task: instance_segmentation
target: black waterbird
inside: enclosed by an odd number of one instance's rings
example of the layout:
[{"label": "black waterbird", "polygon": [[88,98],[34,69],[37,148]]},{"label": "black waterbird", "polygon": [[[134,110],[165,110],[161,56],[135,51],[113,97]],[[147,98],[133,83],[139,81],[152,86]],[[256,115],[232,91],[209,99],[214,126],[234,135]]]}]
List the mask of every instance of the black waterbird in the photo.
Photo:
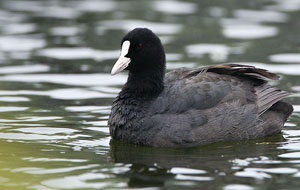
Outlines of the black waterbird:
[{"label": "black waterbird", "polygon": [[247,65],[225,64],[194,69],[188,68],[182,68],[174,70],[165,74],[166,61],[164,49],[159,39],[151,30],[144,28],[136,28],[128,33],[122,40],[122,46],[121,55],[112,70],[112,76],[124,70],[129,70],[128,79],[113,104],[108,123],[112,138],[134,144],[158,147],[190,147],[224,141],[232,141],[259,138],[280,133],[284,124],[293,111],[292,105],[281,100],[290,94],[266,83],[268,79],[278,80],[279,76],[266,70]]}]

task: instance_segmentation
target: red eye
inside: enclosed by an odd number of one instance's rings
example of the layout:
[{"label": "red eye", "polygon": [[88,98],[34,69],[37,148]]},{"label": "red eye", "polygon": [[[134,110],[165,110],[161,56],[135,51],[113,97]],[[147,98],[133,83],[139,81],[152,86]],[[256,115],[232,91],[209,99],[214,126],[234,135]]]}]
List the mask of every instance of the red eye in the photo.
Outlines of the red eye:
[{"label": "red eye", "polygon": [[143,47],[142,44],[138,44],[137,47],[138,48],[142,48]]}]

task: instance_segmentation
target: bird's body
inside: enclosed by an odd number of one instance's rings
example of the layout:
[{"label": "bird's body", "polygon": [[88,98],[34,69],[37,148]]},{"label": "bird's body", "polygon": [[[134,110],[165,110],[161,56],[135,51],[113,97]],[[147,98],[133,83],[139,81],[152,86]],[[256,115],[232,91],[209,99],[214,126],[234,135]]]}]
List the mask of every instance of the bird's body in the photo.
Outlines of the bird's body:
[{"label": "bird's body", "polygon": [[[285,122],[293,110],[291,105],[280,100],[289,94],[267,84],[266,79],[277,79],[278,76],[265,70],[249,66],[228,64],[194,69],[184,68],[176,69],[164,75],[164,51],[157,63],[150,59],[153,63],[141,63],[138,59],[134,61],[134,50],[130,49],[128,53],[131,57],[131,64],[139,64],[143,67],[129,65],[129,76],[127,82],[113,104],[109,121],[110,131],[112,138],[134,144],[159,147],[189,147],[218,142],[251,139],[272,135],[280,132]],[[138,29],[147,34],[147,29]],[[122,41],[127,41],[126,35]],[[163,64],[158,67],[154,64]],[[129,40],[133,41],[129,34]],[[136,31],[134,36],[140,31]],[[148,42],[143,41],[143,45]]]}]

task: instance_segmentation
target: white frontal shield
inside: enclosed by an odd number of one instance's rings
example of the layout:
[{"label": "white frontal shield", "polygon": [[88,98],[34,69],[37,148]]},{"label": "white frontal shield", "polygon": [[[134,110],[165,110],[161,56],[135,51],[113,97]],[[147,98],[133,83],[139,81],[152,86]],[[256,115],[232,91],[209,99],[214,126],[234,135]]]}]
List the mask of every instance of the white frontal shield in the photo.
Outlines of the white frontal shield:
[{"label": "white frontal shield", "polygon": [[122,45],[121,52],[120,56],[115,64],[112,69],[111,74],[112,75],[113,75],[117,74],[123,70],[127,67],[131,60],[130,58],[124,56],[128,55],[127,54],[129,50],[130,46],[130,41],[124,41]]}]

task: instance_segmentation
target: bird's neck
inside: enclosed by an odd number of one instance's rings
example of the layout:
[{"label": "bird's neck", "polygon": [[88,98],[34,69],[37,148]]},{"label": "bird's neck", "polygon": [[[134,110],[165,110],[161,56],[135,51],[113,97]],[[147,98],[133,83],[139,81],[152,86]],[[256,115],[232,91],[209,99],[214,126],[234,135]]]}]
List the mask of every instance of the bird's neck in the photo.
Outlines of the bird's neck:
[{"label": "bird's neck", "polygon": [[162,91],[164,87],[164,71],[162,72],[139,72],[133,73],[135,72],[129,72],[129,74],[127,82],[124,86],[121,92],[121,93],[125,93],[133,98],[138,99],[150,99],[158,96]]}]

